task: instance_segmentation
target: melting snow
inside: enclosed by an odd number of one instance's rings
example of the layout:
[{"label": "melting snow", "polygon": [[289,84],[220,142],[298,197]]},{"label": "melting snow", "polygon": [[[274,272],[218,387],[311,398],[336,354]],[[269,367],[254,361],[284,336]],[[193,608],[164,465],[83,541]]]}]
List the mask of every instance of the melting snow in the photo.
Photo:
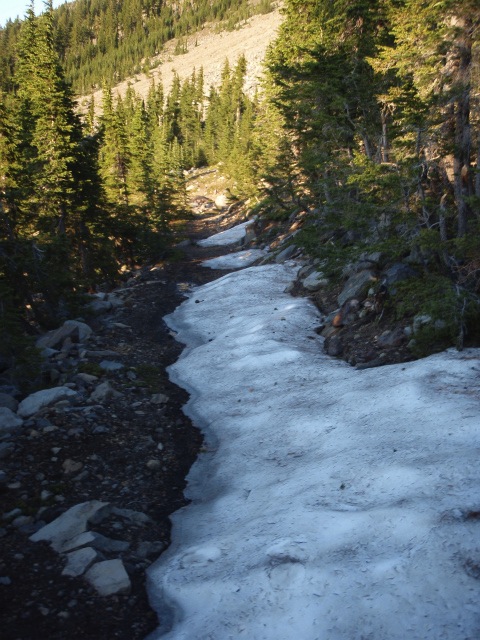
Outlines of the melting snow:
[{"label": "melting snow", "polygon": [[266,251],[258,249],[250,249],[241,251],[210,259],[203,262],[202,266],[208,267],[214,269],[236,269],[248,266],[250,265],[260,258],[266,255]]},{"label": "melting snow", "polygon": [[225,246],[233,244],[242,240],[246,235],[248,227],[254,224],[254,220],[250,220],[248,221],[209,237],[198,242],[199,246]]},{"label": "melting snow", "polygon": [[324,354],[319,336],[313,330],[320,322],[317,310],[305,299],[291,297],[283,292],[296,273],[293,265],[272,265],[246,268],[201,287],[166,320],[187,348],[169,371],[172,379],[192,394],[185,411],[206,433],[206,449],[190,472],[187,496],[193,503],[173,515],[172,547],[149,570],[150,593],[163,624],[151,637],[172,640],[361,640],[475,639],[480,637],[480,543],[479,448],[480,350],[448,351],[417,362],[359,371]]}]

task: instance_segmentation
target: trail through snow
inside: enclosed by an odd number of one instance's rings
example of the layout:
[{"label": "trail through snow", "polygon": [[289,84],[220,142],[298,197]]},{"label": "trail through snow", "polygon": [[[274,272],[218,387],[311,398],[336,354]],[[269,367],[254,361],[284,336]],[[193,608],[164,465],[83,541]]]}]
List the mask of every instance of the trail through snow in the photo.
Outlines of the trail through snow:
[{"label": "trail through snow", "polygon": [[169,371],[172,379],[192,394],[185,410],[206,435],[206,449],[190,472],[187,496],[193,502],[173,515],[172,546],[149,571],[150,595],[164,624],[151,637],[172,640],[422,640],[471,640],[480,638],[480,468],[479,445],[480,350],[448,351],[416,362],[360,371],[325,355],[314,328],[320,323],[318,312],[308,300],[283,293],[296,274],[294,263],[245,268],[199,288],[166,320],[187,348]]}]

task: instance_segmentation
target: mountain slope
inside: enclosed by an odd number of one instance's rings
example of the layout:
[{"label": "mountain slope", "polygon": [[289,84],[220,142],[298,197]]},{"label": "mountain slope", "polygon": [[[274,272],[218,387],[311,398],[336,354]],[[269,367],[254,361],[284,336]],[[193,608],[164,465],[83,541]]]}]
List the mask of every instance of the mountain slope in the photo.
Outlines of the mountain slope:
[{"label": "mountain slope", "polygon": [[[193,70],[203,66],[206,92],[212,84],[216,86],[220,83],[221,70],[227,58],[232,66],[243,53],[247,61],[247,76],[245,89],[252,96],[259,85],[259,78],[262,72],[262,65],[266,50],[275,37],[282,20],[281,10],[277,9],[269,14],[253,16],[236,30],[217,33],[211,25],[181,41],[187,42],[187,52],[180,55],[173,54],[178,40],[172,40],[155,62],[159,65],[147,75],[143,73],[127,79],[116,86],[114,91],[123,97],[130,85],[141,97],[146,97],[153,78],[156,83],[163,82],[166,94],[170,90],[175,72],[183,80],[191,75]],[[93,94],[96,106],[102,103],[102,91],[98,90]],[[85,97],[80,100],[80,106],[85,107],[89,99]]]}]

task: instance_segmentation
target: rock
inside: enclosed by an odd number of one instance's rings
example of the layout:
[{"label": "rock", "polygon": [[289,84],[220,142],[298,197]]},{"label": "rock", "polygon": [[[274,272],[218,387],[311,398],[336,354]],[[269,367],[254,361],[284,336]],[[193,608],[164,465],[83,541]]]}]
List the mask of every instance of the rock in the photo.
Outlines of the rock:
[{"label": "rock", "polygon": [[78,373],[76,376],[77,379],[87,384],[92,384],[98,380],[98,376],[92,375],[93,374],[82,373]]},{"label": "rock", "polygon": [[371,270],[363,270],[351,276],[347,281],[342,291],[338,297],[338,303],[341,307],[349,298],[355,298],[361,301],[366,297],[369,288],[376,279],[375,273]]},{"label": "rock", "polygon": [[78,461],[75,461],[70,459],[66,459],[63,463],[62,466],[64,473],[69,474],[75,473],[79,471],[83,468],[83,463]]},{"label": "rock", "polygon": [[19,417],[10,409],[4,406],[0,406],[0,434],[10,432],[17,429],[22,426],[23,420]]},{"label": "rock", "polygon": [[105,371],[118,371],[124,368],[124,366],[121,362],[115,361],[106,360],[102,360],[99,364],[100,367]]},{"label": "rock", "polygon": [[432,318],[430,315],[426,314],[419,314],[414,317],[413,322],[413,332],[414,334],[418,332],[424,326],[432,323]]},{"label": "rock", "polygon": [[107,381],[97,386],[90,396],[90,400],[97,402],[105,402],[116,398],[121,397],[122,394],[115,390],[113,386]]},{"label": "rock", "polygon": [[404,280],[409,279],[414,277],[418,277],[418,272],[408,265],[403,263],[395,263],[390,267],[382,273],[382,281],[386,286],[390,286]]},{"label": "rock", "polygon": [[64,386],[60,386],[49,389],[38,391],[26,397],[20,404],[18,410],[18,415],[22,417],[29,417],[36,413],[41,409],[54,403],[66,399],[74,399],[78,394],[73,390]]},{"label": "rock", "polygon": [[112,303],[107,300],[94,300],[87,305],[88,310],[92,313],[96,315],[100,315],[106,313],[112,309]]},{"label": "rock", "polygon": [[160,393],[156,394],[152,394],[151,399],[152,403],[157,404],[165,404],[169,401],[169,397],[167,395]]},{"label": "rock", "polygon": [[133,524],[140,525],[144,525],[149,524],[153,521],[149,516],[142,512],[137,511],[129,509],[120,508],[114,507],[112,510],[112,514],[113,514],[130,521]]},{"label": "rock", "polygon": [[161,468],[162,464],[160,460],[156,459],[151,459],[146,462],[146,466],[149,470],[153,471],[158,470]]},{"label": "rock", "polygon": [[17,411],[19,402],[12,396],[8,394],[4,393],[0,393],[0,408],[5,407],[9,409],[13,412],[15,413]]},{"label": "rock", "polygon": [[406,335],[401,327],[397,327],[396,329],[384,331],[377,339],[377,345],[381,347],[397,347],[404,343],[406,339]]},{"label": "rock", "polygon": [[344,346],[341,337],[338,335],[333,335],[325,339],[324,344],[324,349],[327,354],[333,357],[339,357],[343,354]]},{"label": "rock", "polygon": [[62,552],[68,552],[91,545],[95,538],[95,533],[90,531],[86,531],[81,533],[66,541],[62,548]]},{"label": "rock", "polygon": [[54,550],[61,552],[65,549],[68,549],[68,543],[71,539],[87,530],[87,526],[91,519],[103,509],[109,508],[109,504],[95,500],[82,503],[70,508],[63,514],[39,530],[30,537],[30,541],[37,542],[43,540],[49,542]]},{"label": "rock", "polygon": [[46,348],[56,348],[60,346],[66,338],[71,338],[72,341],[83,342],[87,340],[92,333],[92,329],[85,323],[73,320],[66,320],[62,326],[55,330],[49,332],[37,340],[36,345],[39,349]]},{"label": "rock", "polygon": [[315,291],[319,289],[328,285],[329,281],[321,271],[314,271],[304,279],[302,283],[304,288],[310,291]]},{"label": "rock", "polygon": [[220,210],[226,207],[228,202],[228,197],[224,194],[219,194],[215,199],[215,206]]},{"label": "rock", "polygon": [[61,574],[63,575],[77,577],[84,574],[98,558],[97,552],[92,547],[84,547],[84,548],[73,551],[67,554],[67,563]]},{"label": "rock", "polygon": [[130,546],[129,542],[110,538],[96,532],[91,532],[93,539],[91,542],[91,546],[100,551],[107,553],[118,553],[126,551]]},{"label": "rock", "polygon": [[93,565],[84,576],[91,586],[95,588],[100,595],[105,596],[130,592],[131,586],[130,580],[122,562],[119,558],[100,562]]},{"label": "rock", "polygon": [[275,258],[275,262],[280,264],[287,260],[291,258],[295,252],[296,252],[297,248],[296,246],[292,244],[287,247],[278,253],[276,257]]}]

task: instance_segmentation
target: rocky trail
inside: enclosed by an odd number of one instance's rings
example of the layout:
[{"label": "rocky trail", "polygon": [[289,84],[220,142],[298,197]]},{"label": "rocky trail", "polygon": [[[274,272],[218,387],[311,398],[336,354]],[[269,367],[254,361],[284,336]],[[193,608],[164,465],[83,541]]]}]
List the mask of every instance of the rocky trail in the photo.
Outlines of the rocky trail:
[{"label": "rocky trail", "polygon": [[[2,639],[11,640],[122,638],[131,640],[143,638],[159,624],[150,606],[145,589],[145,570],[169,544],[170,527],[169,514],[184,505],[185,476],[200,450],[203,438],[181,411],[188,395],[169,381],[165,368],[178,358],[182,348],[161,319],[178,305],[188,287],[210,281],[225,272],[198,267],[199,261],[232,249],[199,247],[185,240],[182,255],[177,261],[139,269],[122,288],[95,301],[97,314],[86,326],[73,324],[58,334],[46,334],[43,345],[50,349],[49,363],[51,379],[62,391],[54,398],[18,406],[6,393],[1,396],[0,467],[1,522],[0,597]],[[206,236],[234,223],[235,215],[193,219],[188,225],[188,236],[193,239]]]}]

